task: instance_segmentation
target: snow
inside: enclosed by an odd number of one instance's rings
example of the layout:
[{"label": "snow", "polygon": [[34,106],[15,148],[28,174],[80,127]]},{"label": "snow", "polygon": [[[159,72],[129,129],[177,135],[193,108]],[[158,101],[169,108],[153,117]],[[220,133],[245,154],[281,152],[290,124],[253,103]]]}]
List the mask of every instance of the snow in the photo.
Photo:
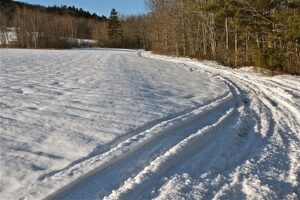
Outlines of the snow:
[{"label": "snow", "polygon": [[[8,27],[6,31],[7,32],[0,32],[0,45],[7,44],[5,45],[9,45],[18,40],[17,36],[16,29],[15,27]],[[88,39],[74,38],[60,37],[60,39],[65,40],[69,41],[67,42],[75,43],[79,46],[92,46],[97,44],[99,42],[96,40]],[[36,37],[40,34],[37,32],[32,32],[32,34]]]},{"label": "snow", "polygon": [[8,44],[7,45],[13,42],[17,41],[17,37],[15,28],[13,27],[8,27],[6,32],[0,32],[0,45],[4,44]]},{"label": "snow", "polygon": [[7,199],[16,199],[28,194],[32,186],[61,171],[89,158],[104,152],[112,146],[157,123],[181,112],[185,112],[208,101],[228,92],[227,87],[215,80],[211,80],[204,76],[196,76],[185,69],[168,62],[163,62],[139,57],[135,51],[107,50],[70,50],[64,51],[1,49],[1,150],[2,174],[1,195]]},{"label": "snow", "polygon": [[31,50],[11,49],[1,49],[0,93],[1,97],[0,127],[1,167],[0,197],[4,199],[175,199],[298,199],[300,194],[300,77],[285,75],[271,77],[258,74],[248,68],[240,69],[230,69],[209,61],[200,62],[185,58],[177,58],[155,55],[148,52],[122,49]]}]

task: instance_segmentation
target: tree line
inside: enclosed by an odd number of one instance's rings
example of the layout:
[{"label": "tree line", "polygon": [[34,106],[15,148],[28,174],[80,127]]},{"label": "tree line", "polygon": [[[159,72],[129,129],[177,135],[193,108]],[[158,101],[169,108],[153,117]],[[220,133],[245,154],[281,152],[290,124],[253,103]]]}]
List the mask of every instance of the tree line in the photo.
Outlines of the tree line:
[{"label": "tree line", "polygon": [[148,16],[151,22],[150,36],[151,38],[151,49],[160,53],[194,57],[202,59],[212,59],[233,67],[246,66],[252,65],[269,69],[272,71],[277,71],[286,72],[294,74],[300,74],[300,56],[299,52],[300,32],[300,0],[284,0],[148,0],[147,2],[151,12]]},{"label": "tree line", "polygon": [[[25,3],[8,0],[2,0],[0,7],[0,24],[1,38],[0,38],[2,46],[11,46],[25,48],[64,48],[79,47],[82,45],[100,45],[97,43],[92,43],[82,44],[84,40],[77,40],[80,39],[92,39],[97,41],[100,37],[103,41],[106,37],[106,25],[108,21],[107,17],[103,16],[99,16],[94,13],[92,14],[84,10],[73,7],[61,6],[62,7],[54,6],[46,7],[38,5],[33,5]],[[5,41],[8,37],[7,27],[14,27],[15,33],[17,39],[9,44]]]},{"label": "tree line", "polygon": [[[162,54],[215,60],[225,65],[234,67],[245,66],[253,66],[265,68],[275,72],[283,72],[300,75],[300,54],[299,50],[300,32],[300,0],[145,0],[150,13],[143,15],[120,17],[114,8],[109,18],[101,17],[73,7],[55,7],[47,8],[39,6],[35,7],[25,4],[14,4],[13,8],[6,6],[0,6],[0,25],[2,30],[9,26],[16,27],[18,39],[16,46],[34,48],[64,48],[68,45],[73,46],[77,44],[66,42],[65,38],[89,38],[97,41],[96,46],[107,47],[132,48],[136,49],[141,48]],[[11,17],[8,13],[14,13]],[[11,3],[12,1],[4,0]]]}]

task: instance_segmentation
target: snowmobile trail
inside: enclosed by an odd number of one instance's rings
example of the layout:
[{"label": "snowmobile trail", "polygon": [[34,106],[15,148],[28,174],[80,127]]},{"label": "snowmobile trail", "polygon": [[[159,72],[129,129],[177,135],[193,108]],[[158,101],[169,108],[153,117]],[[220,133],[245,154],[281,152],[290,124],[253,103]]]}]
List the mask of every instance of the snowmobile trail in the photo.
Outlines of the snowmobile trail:
[{"label": "snowmobile trail", "polygon": [[[203,66],[196,67],[187,63],[183,63],[183,67],[194,67],[192,71],[204,73],[225,83],[230,90],[229,95],[217,100],[213,103],[196,109],[189,113],[161,123],[146,131],[150,138],[144,140],[146,133],[141,133],[127,140],[118,146],[128,148],[115,159],[111,159],[91,173],[81,177],[78,181],[73,182],[51,195],[47,199],[147,199],[156,198],[161,199],[175,198],[184,191],[185,198],[205,199],[210,198],[231,198],[235,199],[246,198],[264,198],[268,197],[285,199],[296,198],[299,194],[299,148],[299,105],[279,92],[275,91],[274,88],[284,90],[288,87],[282,86],[274,87],[274,82],[262,81],[254,76],[241,74],[227,70]],[[195,187],[209,181],[203,181],[204,176],[211,181],[217,181],[216,185],[200,189]],[[275,176],[286,177],[282,184],[272,180],[279,178]],[[261,194],[254,193],[260,186],[262,190]],[[183,186],[180,179],[189,184]],[[187,115],[198,112],[195,117]],[[257,185],[251,185],[252,181],[257,181]],[[179,191],[171,189],[180,187]],[[146,56],[142,53],[137,54],[141,56]],[[114,179],[117,173],[118,178]],[[165,123],[170,125],[165,127]],[[259,163],[256,167],[254,163]],[[281,188],[285,183],[285,187]]]},{"label": "snowmobile trail", "polygon": [[[283,82],[281,78],[275,77],[271,78],[243,72],[228,69],[213,63],[206,64],[189,61],[184,63],[184,67],[193,67],[195,71],[221,77],[230,81],[237,86],[244,97],[244,101],[247,106],[244,113],[247,118],[242,132],[238,131],[235,133],[242,133],[242,137],[238,138],[230,145],[229,141],[223,144],[222,155],[227,159],[223,159],[220,155],[214,156],[215,158],[210,157],[215,163],[207,165],[208,161],[204,164],[212,169],[219,169],[214,172],[206,172],[195,168],[196,164],[191,168],[184,165],[172,173],[176,176],[169,175],[170,179],[159,190],[156,194],[156,198],[170,198],[175,197],[184,189],[189,188],[189,198],[205,199],[210,198],[220,199],[225,198],[238,199],[245,198],[298,199],[300,194],[299,188],[300,182],[300,166],[299,162],[300,154],[300,119],[299,121],[300,112],[298,91],[292,89],[287,90],[293,91],[287,95],[283,92],[299,83]],[[205,180],[215,181],[217,186],[212,186]],[[199,152],[199,157],[195,156],[194,162],[201,159],[201,152]],[[174,188],[178,187],[179,191],[170,191],[170,187]],[[181,181],[192,182],[186,186]],[[220,171],[219,168],[224,165],[228,166]],[[196,178],[195,171],[199,178]]]},{"label": "snowmobile trail", "polygon": [[[101,49],[101,50],[79,51],[90,59],[91,67],[86,68],[85,63],[80,63],[80,58],[75,59],[82,68],[77,67],[70,77],[76,77],[76,73],[83,71],[85,75],[74,79],[77,84],[68,84],[73,88],[85,86],[85,89],[76,89],[83,98],[67,107],[69,99],[63,94],[66,90],[59,80],[57,84],[50,78],[51,86],[40,84],[39,93],[43,98],[47,96],[45,90],[54,94],[55,98],[59,99],[54,117],[63,115],[68,121],[70,116],[74,123],[89,122],[89,115],[94,120],[90,126],[104,121],[102,128],[109,130],[108,123],[122,130],[118,136],[97,145],[91,145],[89,153],[68,162],[60,168],[47,170],[43,173],[37,174],[37,182],[29,184],[19,195],[24,199],[70,200],[83,199],[104,199],[108,200],[121,199],[299,199],[300,195],[300,78],[295,76],[277,76],[273,77],[263,76],[248,70],[229,69],[212,62],[202,62],[156,55],[143,51]],[[16,82],[20,79],[17,75],[8,73],[3,79],[5,83]],[[147,116],[152,116],[129,129],[125,129],[125,124]],[[193,79],[190,86],[183,83],[194,77],[202,77],[200,81],[194,84],[198,79]],[[24,118],[18,118],[11,114],[4,117],[25,122]],[[61,60],[63,66],[73,65],[74,60],[67,61]],[[4,100],[3,106],[6,110],[13,105]],[[67,51],[65,56],[72,58],[76,52]],[[103,80],[99,82],[98,67],[103,75]],[[58,157],[53,153],[53,158],[64,159],[65,155]],[[46,97],[45,102],[54,104],[52,100]],[[110,117],[105,118],[97,113],[104,113]],[[99,59],[97,65],[93,68],[95,58]],[[205,97],[205,93],[211,93],[212,98]],[[97,110],[102,104],[110,106]],[[99,104],[98,99],[105,95],[105,98]],[[33,117],[40,117],[35,110]],[[113,83],[108,80],[119,80]],[[186,93],[189,87],[192,92]],[[161,111],[166,115],[158,115]],[[20,88],[14,86],[14,91]],[[23,88],[23,92],[30,92]],[[70,95],[77,96],[70,91]],[[99,52],[105,55],[100,57]],[[137,112],[141,113],[134,118]],[[116,112],[111,115],[109,111]],[[107,134],[100,137],[106,138]],[[44,153],[40,155],[52,155]],[[43,74],[43,69],[39,68]]]},{"label": "snowmobile trail", "polygon": [[[206,127],[221,117],[220,115],[225,111],[234,107],[233,97],[232,93],[229,93],[209,104],[201,106],[187,113],[166,121],[160,123],[147,130],[136,135],[122,142],[118,146],[103,154],[86,161],[78,166],[75,166],[68,170],[63,172],[69,174],[76,170],[82,170],[82,166],[86,167],[95,163],[94,170],[74,181],[47,197],[46,199],[79,199],[86,198],[88,199],[101,198],[115,187],[117,186],[130,175],[136,173],[136,171],[143,168],[153,159],[162,153],[166,151],[175,144],[202,127]],[[64,179],[63,174],[62,173],[54,175]],[[118,179],[114,179],[118,173]]]}]

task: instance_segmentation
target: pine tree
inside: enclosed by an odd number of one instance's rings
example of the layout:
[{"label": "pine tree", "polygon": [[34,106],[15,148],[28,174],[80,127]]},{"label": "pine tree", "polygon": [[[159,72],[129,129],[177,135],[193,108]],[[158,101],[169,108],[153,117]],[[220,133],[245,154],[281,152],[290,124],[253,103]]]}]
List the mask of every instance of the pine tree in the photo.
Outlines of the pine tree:
[{"label": "pine tree", "polygon": [[117,10],[113,8],[110,14],[108,28],[108,36],[112,47],[121,47],[122,45],[122,37],[123,33],[120,20],[119,21],[119,16]]}]

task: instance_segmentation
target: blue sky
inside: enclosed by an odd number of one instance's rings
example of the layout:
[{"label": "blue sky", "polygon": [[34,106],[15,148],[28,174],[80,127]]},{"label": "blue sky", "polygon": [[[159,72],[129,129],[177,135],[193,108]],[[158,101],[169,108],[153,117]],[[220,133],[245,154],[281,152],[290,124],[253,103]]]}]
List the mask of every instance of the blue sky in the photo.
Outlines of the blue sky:
[{"label": "blue sky", "polygon": [[110,12],[112,8],[116,8],[119,13],[125,15],[138,14],[148,12],[145,10],[147,10],[143,0],[18,0],[25,2],[35,4],[44,5],[48,6],[49,5],[61,5],[74,6],[88,11],[92,13],[96,13],[100,15],[104,15],[109,16]]}]

